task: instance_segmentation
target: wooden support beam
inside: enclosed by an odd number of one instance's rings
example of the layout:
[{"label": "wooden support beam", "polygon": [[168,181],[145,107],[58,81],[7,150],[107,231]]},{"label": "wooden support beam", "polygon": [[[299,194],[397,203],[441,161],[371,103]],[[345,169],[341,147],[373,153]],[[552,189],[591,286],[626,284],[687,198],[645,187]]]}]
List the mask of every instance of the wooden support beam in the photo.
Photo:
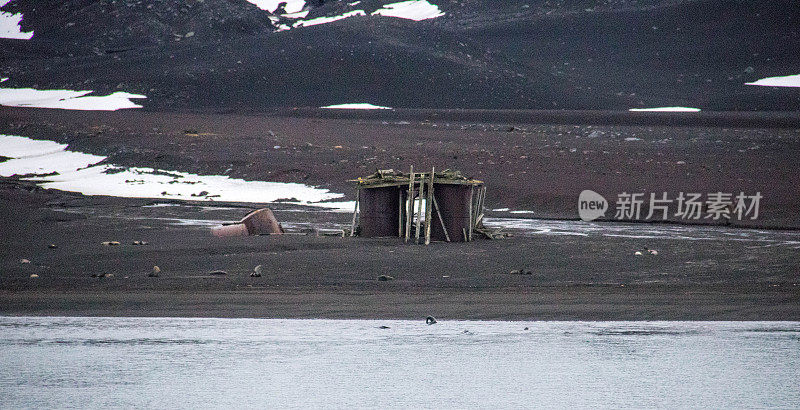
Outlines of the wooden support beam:
[{"label": "wooden support beam", "polygon": [[475,216],[474,213],[474,207],[473,200],[474,190],[474,186],[471,186],[470,190],[469,217],[469,221],[467,241],[471,241],[474,221]]},{"label": "wooden support beam", "polygon": [[397,190],[398,192],[398,237],[403,237],[403,231],[404,223],[403,216],[405,205],[403,201],[403,191],[399,186]]},{"label": "wooden support beam", "polygon": [[356,223],[356,219],[359,212],[360,192],[360,187],[357,187],[357,196],[355,204],[354,211],[352,219],[350,236],[352,237],[355,235]]},{"label": "wooden support beam", "polygon": [[422,205],[422,201],[424,193],[424,180],[425,174],[421,172],[418,195],[419,200],[417,210],[417,214],[415,236],[415,243],[418,245],[421,231]]},{"label": "wooden support beam", "polygon": [[436,210],[437,214],[439,220],[445,236],[447,242],[451,242],[450,238],[442,217],[438,203],[434,195],[433,199],[433,203]]},{"label": "wooden support beam", "polygon": [[415,177],[413,169],[413,165],[411,164],[409,174],[409,183],[407,197],[407,208],[405,224],[405,242],[408,242],[410,238],[410,233],[411,225],[414,213],[413,204],[414,206],[414,181]]},{"label": "wooden support beam", "polygon": [[425,245],[429,245],[431,237],[432,216],[433,204],[434,182],[435,167],[432,167],[427,191],[426,208],[425,238]]}]

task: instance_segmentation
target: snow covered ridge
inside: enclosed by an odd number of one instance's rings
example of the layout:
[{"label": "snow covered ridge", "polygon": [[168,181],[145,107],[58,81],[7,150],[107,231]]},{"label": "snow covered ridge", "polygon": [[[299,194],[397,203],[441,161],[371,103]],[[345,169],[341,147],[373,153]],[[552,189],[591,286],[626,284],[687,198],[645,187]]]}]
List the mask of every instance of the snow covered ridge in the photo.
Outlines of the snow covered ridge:
[{"label": "snow covered ridge", "polygon": [[[35,32],[22,32],[20,24],[23,19],[23,14],[19,13],[14,14],[6,12],[0,12],[0,38],[17,39],[28,40],[32,38]],[[13,0],[0,0],[0,7],[4,6]]]},{"label": "snow covered ridge", "polygon": [[335,211],[352,212],[355,202],[320,202],[343,197],[343,194],[333,193],[328,190],[297,183],[284,183],[242,180],[221,175],[198,175],[182,172],[142,167],[126,168],[111,164],[98,164],[107,157],[65,150],[67,145],[45,140],[35,140],[20,136],[0,135],[0,156],[13,158],[0,163],[0,176],[6,177],[15,175],[24,176],[26,180],[36,181],[40,187],[80,193],[87,195],[103,195],[134,198],[156,198],[207,201],[219,201],[264,203],[277,202],[322,207]]},{"label": "snow covered ridge", "polygon": [[673,106],[671,107],[665,107],[643,108],[634,108],[628,110],[634,112],[699,112],[702,110],[698,108],[684,107]]},{"label": "snow covered ridge", "polygon": [[391,107],[377,106],[372,104],[366,103],[346,103],[344,104],[340,104],[325,106],[320,108],[327,109],[359,109],[361,110],[374,109],[391,110]]},{"label": "snow covered ridge", "polygon": [[418,21],[440,17],[444,15],[436,5],[431,4],[427,1],[423,0],[409,0],[385,5],[381,8],[372,13],[372,15],[378,15],[408,19]]},{"label": "snow covered ridge", "polygon": [[[318,17],[313,19],[303,20],[309,13],[304,0],[291,0],[286,2],[286,6],[280,16],[284,18],[297,20],[289,25],[279,23],[280,19],[276,16],[269,17],[278,27],[278,31],[282,31],[297,28],[325,24],[355,16],[367,16],[366,12],[362,9],[353,10],[339,15]],[[424,0],[409,0],[384,5],[379,9],[370,14],[374,16],[393,17],[418,21],[440,17],[446,15],[436,5]],[[278,11],[279,0],[246,0],[262,9],[271,13]],[[359,5],[360,1],[347,4],[353,6]]]},{"label": "snow covered ridge", "polygon": [[52,108],[59,109],[82,110],[114,111],[120,109],[139,108],[143,107],[132,102],[131,99],[146,99],[144,95],[117,92],[104,96],[87,96],[92,90],[75,91],[69,90],[38,90],[30,88],[0,88],[0,105],[20,107]]},{"label": "snow covered ridge", "polygon": [[794,75],[771,77],[760,79],[754,82],[746,83],[745,85],[767,86],[778,87],[800,87],[800,74]]}]

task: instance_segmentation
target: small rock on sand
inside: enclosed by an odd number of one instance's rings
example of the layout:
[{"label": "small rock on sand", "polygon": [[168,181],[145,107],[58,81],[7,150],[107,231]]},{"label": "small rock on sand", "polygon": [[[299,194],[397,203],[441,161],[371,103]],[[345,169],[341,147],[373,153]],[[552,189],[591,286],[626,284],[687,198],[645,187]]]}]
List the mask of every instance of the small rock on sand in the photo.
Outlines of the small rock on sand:
[{"label": "small rock on sand", "polygon": [[387,275],[381,275],[376,279],[379,281],[387,281],[394,280],[394,277]]},{"label": "small rock on sand", "polygon": [[32,274],[31,273],[30,278],[37,278],[40,276],[37,274]]},{"label": "small rock on sand", "polygon": [[161,270],[158,266],[154,266],[152,272],[148,273],[148,277],[157,277],[160,275],[161,271]]},{"label": "small rock on sand", "polygon": [[250,275],[250,277],[261,277],[263,272],[263,267],[262,265],[258,265],[254,268],[254,273],[253,271]]}]

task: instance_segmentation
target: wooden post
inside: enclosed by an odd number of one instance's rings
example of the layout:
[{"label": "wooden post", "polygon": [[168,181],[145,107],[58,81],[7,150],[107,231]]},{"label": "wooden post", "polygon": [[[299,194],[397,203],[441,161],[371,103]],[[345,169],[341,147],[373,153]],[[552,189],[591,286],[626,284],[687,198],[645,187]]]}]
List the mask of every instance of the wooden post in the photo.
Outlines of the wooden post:
[{"label": "wooden post", "polygon": [[432,221],[433,199],[435,167],[432,167],[427,193],[426,204],[426,212],[425,235],[425,245],[429,245],[430,241]]},{"label": "wooden post", "polygon": [[474,221],[474,217],[475,217],[473,213],[475,208],[473,202],[474,185],[471,185],[470,194],[469,221],[468,234],[467,241],[471,241]]},{"label": "wooden post", "polygon": [[419,201],[417,209],[416,229],[415,234],[415,243],[418,244],[419,242],[421,228],[422,208],[422,199],[424,192],[424,173],[421,173],[421,176],[419,186],[418,195]]},{"label": "wooden post", "polygon": [[411,224],[414,213],[413,204],[414,206],[414,181],[415,177],[413,169],[413,165],[411,164],[409,174],[409,184],[407,198],[407,207],[405,226],[405,242],[408,242],[410,238],[410,234]]},{"label": "wooden post", "polygon": [[437,213],[442,228],[447,242],[451,242],[451,241],[449,236],[445,225],[436,199],[434,195],[433,199],[433,203]]},{"label": "wooden post", "polygon": [[352,237],[355,235],[356,221],[357,216],[359,208],[360,196],[360,186],[358,186],[357,189],[357,196],[355,204],[355,207],[352,219],[350,236]]},{"label": "wooden post", "polygon": [[403,229],[404,225],[403,216],[405,205],[403,201],[403,191],[398,185],[398,237],[403,237]]}]

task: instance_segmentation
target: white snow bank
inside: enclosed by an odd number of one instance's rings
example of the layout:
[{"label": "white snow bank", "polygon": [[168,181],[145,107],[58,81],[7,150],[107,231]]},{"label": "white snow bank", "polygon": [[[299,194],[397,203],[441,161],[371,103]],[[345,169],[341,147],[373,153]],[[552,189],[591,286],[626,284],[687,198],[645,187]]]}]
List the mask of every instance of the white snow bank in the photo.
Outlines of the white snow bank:
[{"label": "white snow bank", "polygon": [[[394,17],[418,21],[440,17],[445,14],[435,5],[430,3],[426,0],[410,0],[385,5],[370,15],[379,16]],[[307,20],[299,20],[290,27],[283,24],[278,23],[277,16],[273,22],[278,25],[277,31],[283,31],[292,28],[306,27],[333,22],[355,16],[363,16],[367,15],[364,10],[358,9],[340,15],[319,17]],[[287,5],[287,13],[283,17],[298,19],[299,18],[304,18],[308,15],[308,10],[299,11],[303,8],[298,8],[294,7],[291,11]],[[264,7],[258,6],[273,13],[277,6],[277,2],[252,0],[247,0],[258,5],[264,2]],[[348,3],[353,7],[361,2]]]},{"label": "white snow bank", "polygon": [[363,16],[367,14],[362,10],[354,10],[341,15],[320,17],[308,20],[303,20],[299,21],[293,25],[293,28],[304,27],[316,25],[329,23],[340,20],[350,17],[357,16]]},{"label": "white snow bank", "polygon": [[247,181],[220,175],[201,175],[142,167],[125,168],[111,164],[95,165],[107,158],[105,157],[65,150],[68,146],[50,141],[35,140],[20,136],[0,135],[0,156],[13,158],[0,164],[0,176],[38,174],[25,179],[37,181],[41,187],[92,195],[105,195],[122,197],[265,203],[279,202],[320,207],[336,211],[353,212],[354,202],[320,202],[343,197],[343,194],[333,193],[328,190],[297,183],[284,183],[257,181]]},{"label": "white snow bank", "polygon": [[771,77],[760,79],[754,82],[746,83],[744,85],[768,86],[777,87],[800,87],[800,74],[794,75]]},{"label": "white snow bank", "polygon": [[698,112],[702,110],[698,108],[684,107],[672,106],[670,107],[666,107],[644,108],[634,108],[628,110],[634,112]]},{"label": "white snow bank", "polygon": [[366,103],[347,103],[343,104],[339,104],[326,106],[320,108],[329,109],[392,109],[391,107],[377,106],[372,104]]},{"label": "white snow bank", "polygon": [[[23,19],[23,14],[17,13],[0,12],[0,38],[17,39],[30,40],[33,36],[35,32],[22,32],[21,29],[20,24]],[[11,1],[9,0],[0,0],[0,7],[4,6]]]},{"label": "white snow bank", "polygon": [[426,0],[410,0],[396,3],[386,4],[381,8],[372,13],[372,15],[379,15],[413,20],[418,21],[440,17],[445,14],[435,5],[430,3]]},{"label": "white snow bank", "polygon": [[287,13],[296,13],[301,11],[305,6],[305,0],[246,0],[261,9],[273,13],[278,8],[279,4],[283,2],[287,3],[285,9]]},{"label": "white snow bank", "polygon": [[0,88],[0,105],[22,107],[54,108],[59,109],[112,111],[131,108],[141,108],[141,105],[134,104],[130,99],[143,99],[148,97],[143,95],[120,92],[116,92],[106,96],[87,96],[92,90],[75,91],[69,90],[38,90],[30,88]]}]

